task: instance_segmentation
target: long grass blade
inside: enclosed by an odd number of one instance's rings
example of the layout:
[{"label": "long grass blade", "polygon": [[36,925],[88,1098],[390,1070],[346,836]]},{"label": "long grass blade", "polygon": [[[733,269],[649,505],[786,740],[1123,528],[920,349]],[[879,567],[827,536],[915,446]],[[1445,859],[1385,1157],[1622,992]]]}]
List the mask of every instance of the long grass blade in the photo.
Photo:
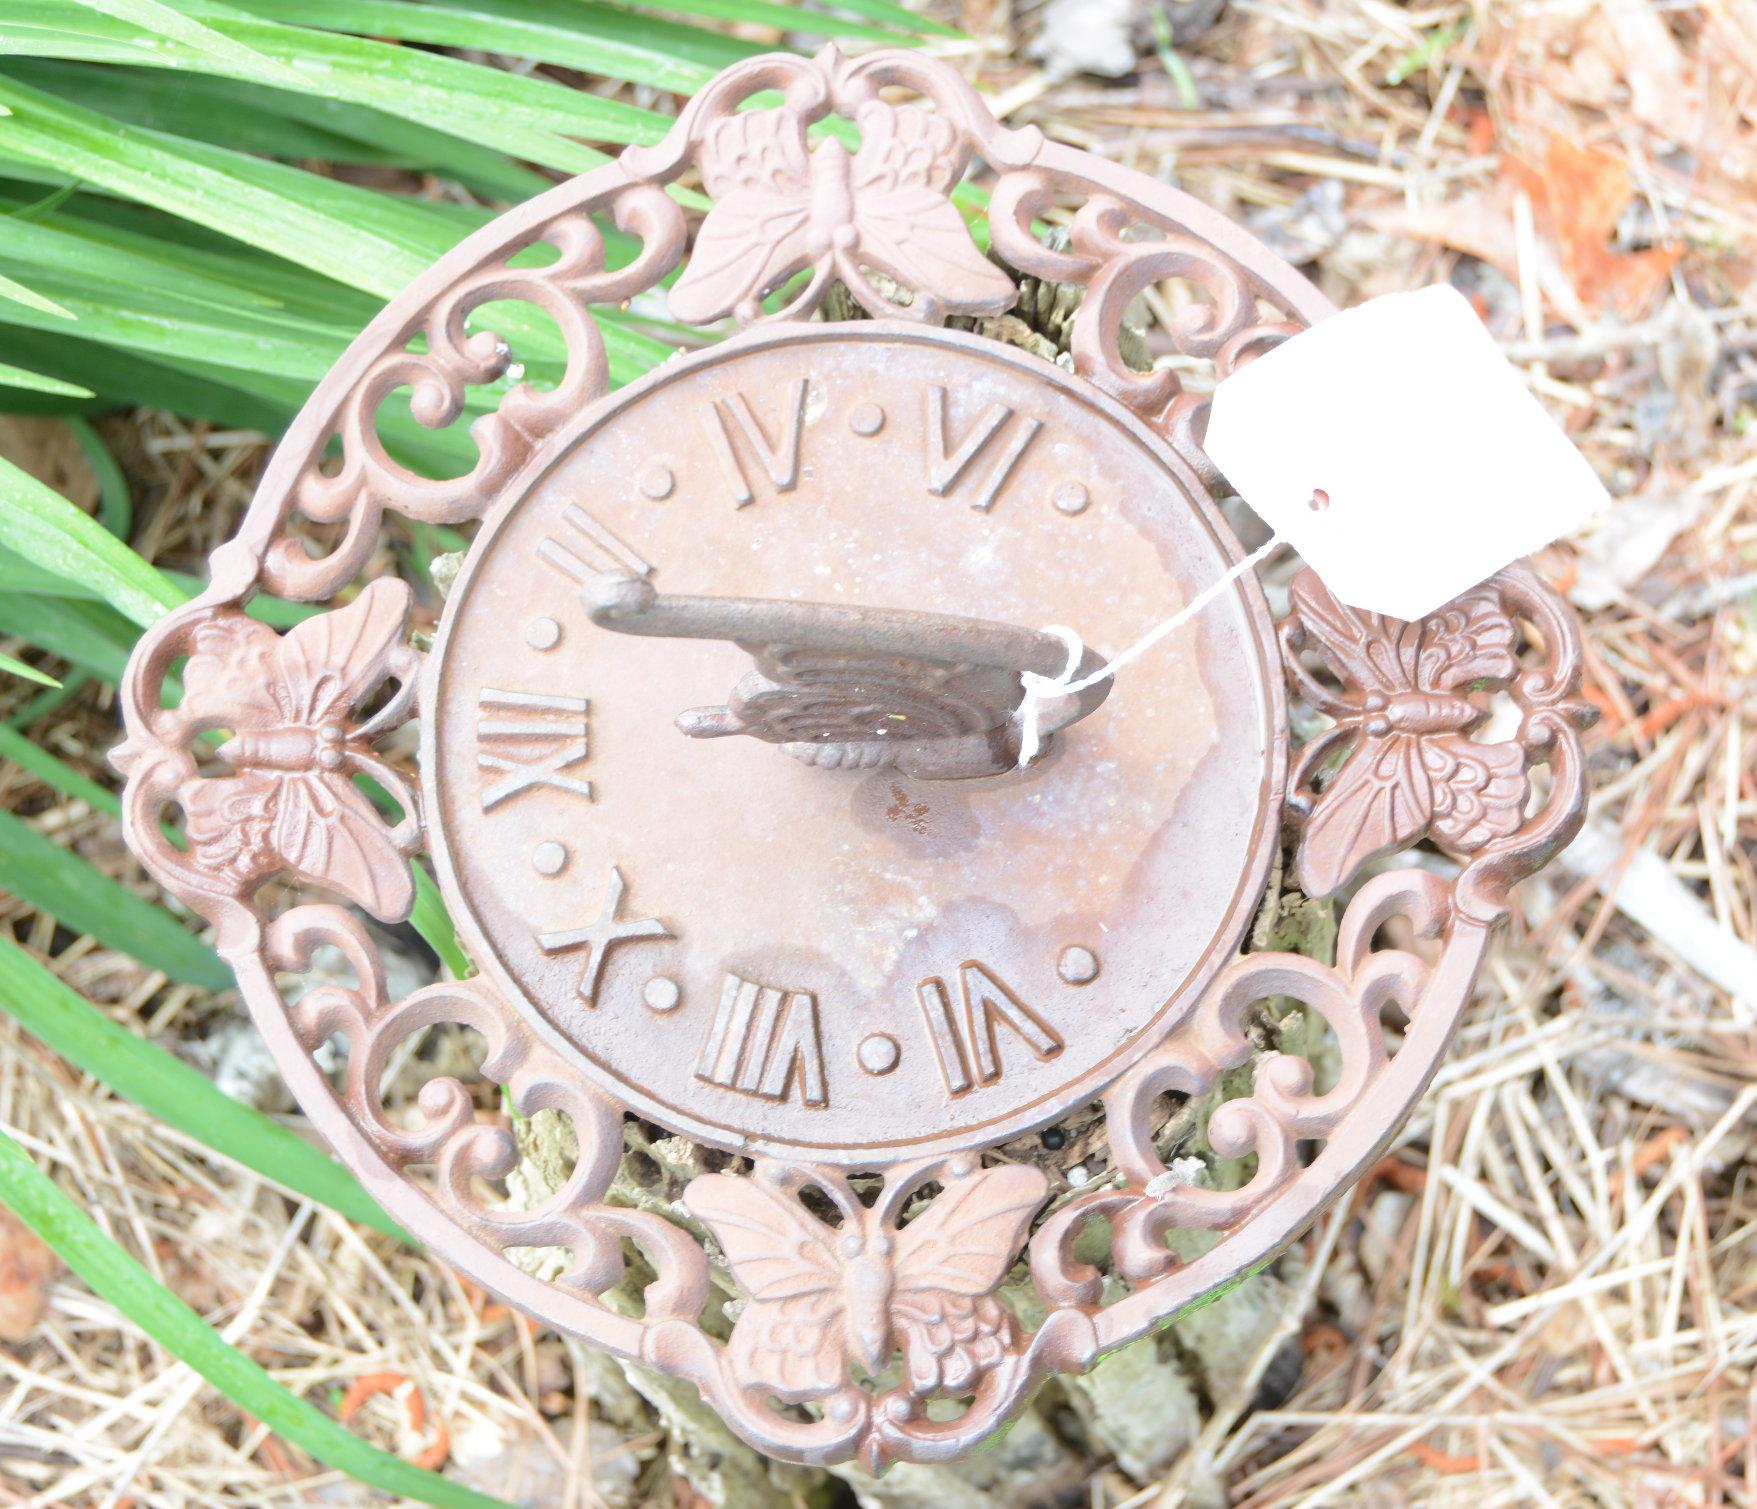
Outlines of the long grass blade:
[{"label": "long grass blade", "polygon": [[50,653],[114,686],[121,680],[137,631],[136,626],[101,602],[16,592],[0,595],[0,636],[11,636]]},{"label": "long grass blade", "polygon": [[34,744],[15,728],[0,722],[0,758],[10,761],[63,795],[84,802],[95,810],[120,816],[120,801],[114,792],[78,772],[49,752]]},{"label": "long grass blade", "polygon": [[[602,155],[581,147],[573,138],[622,144],[657,141],[669,124],[668,116],[584,91],[440,54],[344,34],[283,25],[236,13],[208,17],[210,29],[285,67],[281,84],[309,95],[372,107],[571,173],[602,162]],[[116,63],[248,78],[252,72],[203,49],[162,40],[158,46],[143,49],[131,28],[64,0],[0,0],[0,50],[15,55]]]},{"label": "long grass blade", "polygon": [[210,55],[263,84],[297,84],[298,80],[284,66],[217,32],[158,0],[83,0],[88,6],[149,33]]},{"label": "long grass blade", "polygon": [[[627,0],[634,8],[780,28],[790,33],[796,32],[824,36],[859,36],[896,43],[906,40],[910,34],[931,34],[959,38],[962,34],[942,23],[891,6],[891,15],[901,12],[903,19],[894,31],[853,21],[823,9],[775,0]],[[852,4],[836,6],[840,10],[858,13],[863,7]]]},{"label": "long grass blade", "polygon": [[0,940],[0,1008],[69,1063],[177,1130],[292,1193],[318,1202],[354,1221],[414,1246],[413,1242],[345,1168],[282,1123],[227,1096],[206,1077],[179,1058],[117,1024],[11,940]]},{"label": "long grass blade", "polygon": [[81,399],[89,399],[95,396],[92,390],[61,379],[30,371],[24,368],[0,362],[0,385],[13,388]]},{"label": "long grass blade", "polygon": [[564,0],[559,5],[523,0],[497,0],[491,4],[411,4],[404,0],[245,0],[241,7],[260,19],[432,45],[487,50],[671,91],[692,92],[722,67],[761,50],[760,46],[654,19]]},{"label": "long grass blade", "polygon": [[75,317],[73,313],[54,301],[4,274],[0,274],[0,300],[8,300],[29,309],[57,316],[66,321],[72,321]]},{"label": "long grass blade", "polygon": [[127,480],[114,456],[87,420],[72,415],[62,422],[73,436],[99,483],[99,497],[96,516],[103,528],[116,538],[126,541],[131,533],[133,521],[133,506]]},{"label": "long grass blade", "polygon": [[98,942],[176,980],[218,991],[232,986],[231,971],[210,948],[192,935],[178,919],[132,892],[69,849],[61,846],[9,812],[0,811],[0,888],[55,919],[72,932],[97,938]]},{"label": "long grass blade", "polygon": [[545,190],[553,180],[489,148],[374,109],[196,73],[19,59],[7,65],[8,74],[80,106],[101,111],[130,124],[284,161],[317,160],[339,164],[408,168],[445,177],[486,198],[517,202]]},{"label": "long grass blade", "polygon": [[149,625],[182,600],[157,572],[94,519],[19,468],[0,458],[0,543],[53,575],[96,585],[107,602],[139,625]]},{"label": "long grass blade", "polygon": [[9,674],[49,688],[58,689],[62,686],[61,682],[34,667],[7,654],[0,652],[0,673]]},{"label": "long grass blade", "polygon": [[[241,240],[385,299],[394,295],[470,228],[444,209],[370,191],[210,145],[131,128],[0,75],[0,101],[14,110],[0,138],[0,164],[9,155],[96,185]],[[634,331],[612,311],[598,310],[613,382],[627,382],[666,359],[672,347]],[[502,306],[478,322],[506,337],[520,360],[541,360],[561,354],[553,329],[521,306]]]},{"label": "long grass blade", "polygon": [[0,1134],[0,1200],[62,1257],[71,1271],[155,1341],[192,1368],[240,1408],[317,1459],[369,1485],[441,1509],[512,1509],[509,1505],[375,1449],[274,1380],[261,1366],[232,1346],[114,1242],[11,1138]]},{"label": "long grass blade", "polygon": [[454,979],[465,979],[474,973],[474,967],[464,951],[436,883],[424,864],[417,860],[412,865],[415,882],[415,903],[409,919],[411,925],[435,953]]}]

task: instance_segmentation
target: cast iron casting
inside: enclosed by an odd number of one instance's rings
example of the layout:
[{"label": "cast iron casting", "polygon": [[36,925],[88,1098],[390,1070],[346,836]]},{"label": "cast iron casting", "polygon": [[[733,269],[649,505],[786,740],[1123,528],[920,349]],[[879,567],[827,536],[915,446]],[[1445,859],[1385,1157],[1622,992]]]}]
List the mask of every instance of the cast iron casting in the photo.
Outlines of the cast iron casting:
[{"label": "cast iron casting", "polygon": [[[1066,668],[1056,623],[1079,631],[1089,671],[1226,571],[1241,551],[1211,502],[1200,395],[1123,360],[1119,323],[1138,294],[1170,280],[1191,296],[1171,330],[1180,355],[1223,376],[1331,308],[1307,282],[1215,212],[1164,185],[993,120],[956,71],[907,52],[742,62],[692,100],[665,141],[555,188],[471,236],[392,303],[345,353],[282,440],[238,536],[213,554],[211,586],[148,633],[123,684],[128,838],[154,876],[211,923],[261,1031],[307,1114],[400,1223],[496,1294],[612,1353],[693,1381],[747,1440],[798,1462],[938,1460],[970,1450],[1049,1373],[1076,1370],[1273,1255],[1380,1153],[1438,1065],[1510,889],[1576,832],[1584,808],[1576,627],[1529,571],[1513,567],[1417,624],[1351,610],[1304,573],[1278,626],[1250,574],[1124,678],[1044,705],[1042,751],[1020,769],[1020,675]],[[522,1112],[569,1117],[580,1152],[566,1184],[537,1209],[514,1209],[485,1191],[516,1164],[515,1138],[456,1078],[428,1082],[411,1123],[380,1104],[385,1067],[414,1032],[463,1022],[489,1043],[481,1073]],[[1200,1098],[1253,1056],[1247,1014],[1268,997],[1293,997],[1327,1024],[1342,1067],[1320,1090],[1305,1058],[1272,1054],[1205,1127],[1219,1155],[1256,1161],[1240,1189],[1180,1180],[1157,1141],[1174,1100]],[[393,1000],[362,916],[406,918],[424,850],[478,973]],[[410,588],[371,569],[385,509],[431,523],[481,522],[429,649],[410,637]],[[668,311],[738,331],[610,394],[615,348],[590,308],[647,299],[691,251]],[[1347,893],[1334,963],[1242,948],[1285,830],[1307,894]],[[609,1202],[630,1111],[718,1152],[667,1209]],[[1106,1113],[1109,1169],[1053,1199],[1045,1172],[994,1150],[1097,1099]],[[401,467],[379,435],[380,408],[403,389],[418,423],[443,430],[498,381],[499,405],[469,420],[475,465],[437,479]],[[1082,286],[1067,368],[995,337],[1023,279]],[[567,369],[550,389],[516,379],[514,345],[536,328],[515,306],[534,306],[561,332]],[[984,256],[950,196],[974,156],[993,174]],[[244,614],[258,590],[330,607],[283,635]],[[722,1251],[745,1300],[729,1329],[710,1285],[708,1249]],[[652,1273],[634,1313],[605,1304],[633,1248]],[[1459,861],[1454,879],[1385,860],[1425,838]],[[353,982],[289,991],[325,945],[347,962]],[[380,749],[383,738],[419,720],[418,784]],[[714,206],[696,226],[666,187],[696,172]],[[1317,727],[1289,774],[1287,689]],[[1519,715],[1503,743],[1478,737],[1497,695]],[[529,1248],[566,1250],[553,1282],[514,1261]],[[858,150],[807,129],[832,115],[858,128]],[[821,317],[838,282],[870,318]],[[1200,1257],[1174,1256],[1173,1230],[1215,1233]],[[601,218],[639,244],[612,268]],[[314,1055],[339,1038],[348,1056],[335,1084]],[[405,815],[387,820],[356,778],[376,781]],[[1032,229],[1046,215],[1072,226],[1059,249]],[[168,843],[160,819],[176,811],[189,843]],[[504,337],[470,323],[490,303]]]}]

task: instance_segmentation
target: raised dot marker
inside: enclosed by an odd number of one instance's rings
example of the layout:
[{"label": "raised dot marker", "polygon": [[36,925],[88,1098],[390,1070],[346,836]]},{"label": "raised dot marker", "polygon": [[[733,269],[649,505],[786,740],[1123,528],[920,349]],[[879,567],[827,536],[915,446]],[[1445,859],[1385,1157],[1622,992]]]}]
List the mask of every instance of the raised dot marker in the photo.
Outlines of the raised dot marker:
[{"label": "raised dot marker", "polygon": [[664,976],[654,976],[648,980],[643,988],[642,997],[646,1006],[655,1012],[666,1013],[676,1008],[680,1000],[680,988],[675,980]]},{"label": "raised dot marker", "polygon": [[671,495],[675,487],[675,478],[673,473],[666,465],[655,465],[642,474],[638,486],[643,495],[654,501],[663,500]]},{"label": "raised dot marker", "polygon": [[537,617],[528,623],[525,630],[525,639],[528,646],[539,651],[547,651],[553,648],[559,643],[561,636],[561,627],[557,621],[548,617]]},{"label": "raised dot marker", "polygon": [[1075,480],[1060,484],[1054,491],[1051,500],[1053,506],[1060,512],[1068,516],[1078,515],[1088,507],[1091,500],[1089,491],[1085,485]]},{"label": "raised dot marker", "polygon": [[566,847],[557,841],[549,840],[538,843],[532,851],[531,860],[534,868],[542,875],[553,876],[565,868],[569,857]]},{"label": "raised dot marker", "polygon": [[869,437],[877,433],[882,429],[886,418],[884,410],[878,404],[868,401],[857,404],[850,413],[849,424],[854,433],[863,437]]},{"label": "raised dot marker", "polygon": [[863,1037],[857,1048],[857,1059],[861,1067],[870,1074],[882,1076],[889,1073],[896,1068],[900,1060],[900,1049],[897,1039],[889,1033],[876,1032]]},{"label": "raised dot marker", "polygon": [[1099,972],[1099,961],[1091,949],[1076,945],[1064,948],[1058,959],[1057,969],[1059,977],[1066,983],[1077,986],[1087,984],[1096,978]]}]

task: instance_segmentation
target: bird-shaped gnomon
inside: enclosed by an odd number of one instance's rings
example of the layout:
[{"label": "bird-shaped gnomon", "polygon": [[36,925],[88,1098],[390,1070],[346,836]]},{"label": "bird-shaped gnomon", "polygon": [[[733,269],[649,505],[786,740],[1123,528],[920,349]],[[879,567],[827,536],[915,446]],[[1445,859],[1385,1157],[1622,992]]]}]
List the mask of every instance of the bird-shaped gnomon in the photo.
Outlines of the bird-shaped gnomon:
[{"label": "bird-shaped gnomon", "polygon": [[[1057,677],[1066,669],[1068,646],[1053,635],[986,620],[892,608],[767,599],[660,594],[645,577],[605,573],[583,591],[589,617],[602,628],[637,636],[731,640],[751,656],[756,668],[737,681],[724,705],[686,710],[677,719],[678,728],[695,739],[744,734],[778,746],[796,759],[827,769],[890,767],[918,779],[958,779],[998,774],[1016,767],[1021,750],[1022,674]],[[1044,739],[1096,709],[1111,689],[1107,679],[1075,695],[1049,698],[1039,709],[1039,728]],[[1088,649],[1075,676],[1097,670],[1102,658]]]}]

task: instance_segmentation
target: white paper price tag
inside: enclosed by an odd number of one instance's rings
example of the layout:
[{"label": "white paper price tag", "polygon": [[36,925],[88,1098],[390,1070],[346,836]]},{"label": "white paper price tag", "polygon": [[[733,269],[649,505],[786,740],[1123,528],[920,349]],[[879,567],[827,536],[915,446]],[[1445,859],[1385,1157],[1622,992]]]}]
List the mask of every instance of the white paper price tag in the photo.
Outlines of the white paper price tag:
[{"label": "white paper price tag", "polygon": [[1247,503],[1318,572],[1332,592],[1354,607],[1407,619],[1422,617],[1516,559],[1578,527],[1609,499],[1590,466],[1532,396],[1464,297],[1448,285],[1379,298],[1322,321],[1260,357],[1218,385],[1204,448]]}]

